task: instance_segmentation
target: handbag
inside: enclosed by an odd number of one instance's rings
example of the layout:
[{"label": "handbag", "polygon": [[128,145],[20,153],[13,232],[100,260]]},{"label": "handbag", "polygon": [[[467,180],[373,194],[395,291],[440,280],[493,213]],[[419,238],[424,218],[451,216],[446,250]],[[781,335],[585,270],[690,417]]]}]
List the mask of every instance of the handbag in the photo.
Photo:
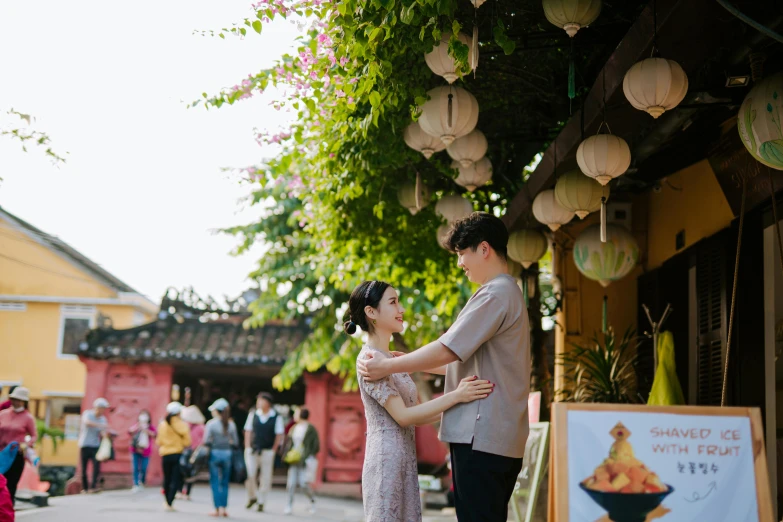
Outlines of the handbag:
[{"label": "handbag", "polygon": [[149,447],[150,441],[149,436],[145,428],[141,428],[133,434],[131,445],[136,453],[141,453]]},{"label": "handbag", "polygon": [[231,481],[237,483],[244,483],[247,479],[248,476],[244,458],[244,452],[239,449],[234,449],[232,452],[232,460]]},{"label": "handbag", "polygon": [[5,474],[12,465],[19,451],[19,442],[10,442],[0,453],[0,474]]},{"label": "handbag", "polygon": [[284,461],[288,464],[298,464],[302,459],[302,452],[297,448],[292,448],[286,453],[284,457]]},{"label": "handbag", "polygon": [[95,457],[98,462],[102,462],[110,460],[112,456],[112,447],[111,438],[107,435],[103,435],[100,445]]},{"label": "handbag", "polygon": [[202,444],[195,449],[190,456],[189,460],[189,464],[192,469],[192,473],[196,473],[207,466],[209,461],[210,455],[210,448]]}]

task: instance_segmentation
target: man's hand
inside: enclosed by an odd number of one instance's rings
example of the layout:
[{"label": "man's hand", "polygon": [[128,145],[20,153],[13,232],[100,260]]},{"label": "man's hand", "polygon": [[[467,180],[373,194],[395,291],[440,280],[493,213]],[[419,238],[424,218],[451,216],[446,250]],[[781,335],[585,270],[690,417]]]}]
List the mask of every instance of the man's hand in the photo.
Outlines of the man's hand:
[{"label": "man's hand", "polygon": [[386,360],[382,358],[374,358],[372,354],[368,352],[367,359],[361,359],[357,361],[357,372],[365,381],[372,382],[382,379],[390,374],[387,368]]}]

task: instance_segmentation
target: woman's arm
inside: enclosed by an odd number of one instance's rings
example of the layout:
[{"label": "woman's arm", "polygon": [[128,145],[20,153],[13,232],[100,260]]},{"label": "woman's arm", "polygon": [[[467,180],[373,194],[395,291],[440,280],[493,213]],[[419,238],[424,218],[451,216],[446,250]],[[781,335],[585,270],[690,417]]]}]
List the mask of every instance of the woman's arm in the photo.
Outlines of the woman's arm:
[{"label": "woman's arm", "polygon": [[441,421],[441,415],[440,413],[431,417],[416,425],[418,427],[430,425],[437,423]]},{"label": "woman's arm", "polygon": [[31,446],[35,444],[37,440],[37,436],[38,436],[35,418],[31,414],[28,419],[29,425],[28,434],[31,438],[30,444]]},{"label": "woman's arm", "polygon": [[457,389],[438,398],[412,407],[406,407],[400,396],[396,395],[389,398],[384,406],[387,411],[401,427],[405,427],[425,424],[428,420],[460,403],[486,398],[491,392],[494,385],[484,380],[478,380],[473,376],[462,381]]}]

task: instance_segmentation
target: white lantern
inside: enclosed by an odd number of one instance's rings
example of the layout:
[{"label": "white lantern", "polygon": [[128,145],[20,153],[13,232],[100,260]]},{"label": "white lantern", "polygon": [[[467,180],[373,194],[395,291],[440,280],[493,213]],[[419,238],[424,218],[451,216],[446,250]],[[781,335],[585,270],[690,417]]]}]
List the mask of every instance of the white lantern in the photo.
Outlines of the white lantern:
[{"label": "white lantern", "polygon": [[440,139],[448,146],[456,139],[465,136],[474,130],[478,121],[479,109],[477,100],[471,93],[459,87],[449,86],[442,86],[428,91],[429,99],[421,108],[421,115],[418,122],[424,132]]},{"label": "white lantern", "polygon": [[444,150],[446,146],[441,140],[428,134],[423,131],[418,123],[414,122],[405,129],[403,136],[405,143],[411,148],[423,154],[425,158],[429,159],[434,153]]},{"label": "white lantern", "polygon": [[468,216],[473,212],[473,205],[469,200],[457,195],[447,195],[437,202],[435,209],[436,213],[451,223]]},{"label": "white lantern", "polygon": [[626,97],[634,108],[646,111],[656,119],[666,111],[675,108],[684,98],[688,89],[688,79],[686,74],[679,64],[672,60],[654,57],[643,60],[633,65],[626,73],[623,83],[623,90]]},{"label": "white lantern", "polygon": [[537,221],[548,226],[553,232],[571,221],[576,214],[572,211],[568,210],[557,202],[553,188],[539,193],[533,201],[532,210],[534,216]]},{"label": "white lantern", "polygon": [[509,235],[508,248],[508,256],[514,261],[518,262],[526,269],[543,257],[547,250],[548,245],[546,236],[540,231],[533,229],[521,229],[513,232]]},{"label": "white lantern", "polygon": [[448,249],[445,243],[449,236],[450,230],[451,229],[450,225],[442,225],[438,227],[436,234],[437,234],[437,239],[439,246],[447,250]]},{"label": "white lantern", "polygon": [[416,190],[416,183],[405,183],[398,189],[398,199],[401,205],[409,210],[412,215],[416,215],[420,210],[429,204],[431,193],[430,189],[422,183],[419,184],[419,194],[418,203],[417,205]]},{"label": "white lantern", "polygon": [[476,129],[467,135],[456,140],[447,148],[447,152],[451,158],[458,162],[464,167],[469,167],[476,161],[484,157],[488,148],[488,143],[486,138],[482,131]]},{"label": "white lantern", "polygon": [[485,185],[492,177],[492,166],[491,161],[485,157],[468,167],[463,167],[457,161],[453,162],[451,166],[459,171],[459,175],[455,180],[456,183],[471,192],[475,191],[479,187]]},{"label": "white lantern", "polygon": [[631,158],[630,148],[624,139],[610,134],[600,134],[589,137],[580,143],[576,156],[577,162],[583,174],[598,181],[601,185],[605,185],[613,179],[625,173],[630,166]]},{"label": "white lantern", "polygon": [[[435,74],[443,77],[450,84],[454,82],[460,75],[471,71],[459,71],[454,59],[449,53],[449,43],[452,33],[450,32],[443,32],[441,36],[441,41],[435,46],[431,52],[425,54],[425,60],[428,66]],[[473,47],[468,36],[460,32],[457,36],[458,40],[469,47],[468,67],[472,67],[473,61]]]},{"label": "white lantern", "polygon": [[738,117],[738,128],[742,142],[754,159],[776,170],[783,170],[783,128],[780,123],[783,116],[783,72],[774,75],[757,84],[747,95],[741,106]]},{"label": "white lantern", "polygon": [[587,26],[597,19],[601,11],[602,4],[602,0],[543,0],[543,5],[544,13],[548,21],[560,28],[564,29],[570,37],[574,37],[579,29]]},{"label": "white lantern", "polygon": [[554,191],[557,202],[564,208],[575,213],[580,219],[584,219],[587,215],[600,209],[602,202],[602,198],[608,198],[609,191],[608,187],[603,187],[595,180],[586,176],[578,170],[573,170],[564,174],[558,179]]},{"label": "white lantern", "polygon": [[471,4],[476,8],[478,8],[485,3],[486,0],[470,0]]}]

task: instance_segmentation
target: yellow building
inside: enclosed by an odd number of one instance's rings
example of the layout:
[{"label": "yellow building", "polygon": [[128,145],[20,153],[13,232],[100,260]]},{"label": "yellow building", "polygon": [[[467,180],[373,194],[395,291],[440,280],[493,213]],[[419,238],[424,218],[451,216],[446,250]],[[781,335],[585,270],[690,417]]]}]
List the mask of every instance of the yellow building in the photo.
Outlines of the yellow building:
[{"label": "yellow building", "polygon": [[67,440],[53,453],[51,440],[44,439],[41,453],[42,463],[49,465],[77,465],[77,441],[81,403],[85,387],[85,368],[76,355],[80,341],[88,330],[109,322],[116,328],[125,328],[149,322],[158,311],[155,304],[65,243],[0,208],[0,386],[5,396],[10,386],[23,385],[31,390],[30,411],[49,426],[63,429]]}]

